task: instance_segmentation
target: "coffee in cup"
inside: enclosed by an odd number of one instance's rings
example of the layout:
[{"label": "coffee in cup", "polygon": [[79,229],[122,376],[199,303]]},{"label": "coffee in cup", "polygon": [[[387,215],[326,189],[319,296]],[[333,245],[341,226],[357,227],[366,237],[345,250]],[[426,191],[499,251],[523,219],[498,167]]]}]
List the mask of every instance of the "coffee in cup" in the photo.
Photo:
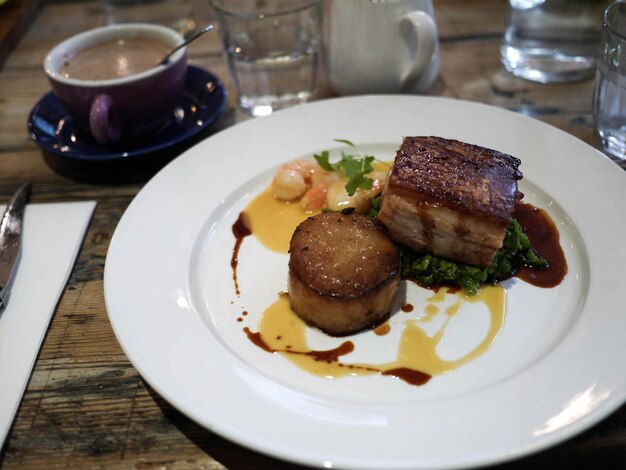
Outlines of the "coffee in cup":
[{"label": "coffee in cup", "polygon": [[112,40],[86,48],[75,53],[64,61],[60,70],[61,75],[67,78],[81,80],[110,80],[124,77],[144,72],[156,66],[168,52],[171,48],[165,43],[147,38],[128,38],[123,40]]},{"label": "coffee in cup", "polygon": [[54,92],[79,125],[87,129],[99,144],[108,145],[137,137],[157,129],[170,119],[170,115],[183,91],[187,66],[187,56],[184,48],[174,54],[166,64],[158,65],[167,52],[183,42],[183,37],[177,32],[167,27],[152,24],[130,23],[98,28],[78,34],[60,43],[49,53],[44,62],[44,68]]}]

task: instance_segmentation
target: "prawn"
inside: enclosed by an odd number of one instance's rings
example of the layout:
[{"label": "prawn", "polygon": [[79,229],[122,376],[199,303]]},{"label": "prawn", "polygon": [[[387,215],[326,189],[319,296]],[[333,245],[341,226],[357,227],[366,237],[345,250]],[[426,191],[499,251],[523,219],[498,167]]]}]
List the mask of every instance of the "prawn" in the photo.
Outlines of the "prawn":
[{"label": "prawn", "polygon": [[[335,176],[323,169],[316,163],[304,160],[296,160],[284,164],[279,169],[273,179],[271,187],[275,197],[284,201],[292,201],[302,197],[306,197],[305,201],[300,205],[307,211],[317,210],[323,206],[323,201],[319,202],[321,195],[321,190],[323,190],[325,195],[326,190],[334,180]],[[315,188],[307,197],[305,194]]]},{"label": "prawn", "polygon": [[284,201],[289,201],[294,200],[304,195],[308,187],[304,177],[300,172],[294,169],[285,168],[281,168],[274,177],[272,181],[271,188],[274,195],[277,198]]}]

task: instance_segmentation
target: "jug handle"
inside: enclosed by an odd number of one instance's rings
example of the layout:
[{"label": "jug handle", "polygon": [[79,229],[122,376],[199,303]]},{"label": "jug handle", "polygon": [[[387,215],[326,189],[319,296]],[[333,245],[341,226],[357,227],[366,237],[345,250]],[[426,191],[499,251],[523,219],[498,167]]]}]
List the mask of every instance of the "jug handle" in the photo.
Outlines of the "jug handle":
[{"label": "jug handle", "polygon": [[[403,38],[407,44],[409,50],[413,49],[411,64],[402,76],[402,83],[404,84],[418,77],[425,70],[436,51],[438,38],[437,33],[437,28],[433,17],[424,11],[413,11],[405,14],[399,19],[401,26],[401,33]],[[415,37],[416,46],[412,47],[411,41]],[[407,31],[408,27],[411,30]]]}]

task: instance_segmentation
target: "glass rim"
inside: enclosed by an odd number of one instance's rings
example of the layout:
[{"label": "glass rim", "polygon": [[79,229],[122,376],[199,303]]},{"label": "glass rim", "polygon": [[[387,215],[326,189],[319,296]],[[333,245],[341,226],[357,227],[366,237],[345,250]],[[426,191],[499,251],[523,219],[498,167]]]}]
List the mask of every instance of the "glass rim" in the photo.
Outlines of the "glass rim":
[{"label": "glass rim", "polygon": [[623,31],[618,30],[615,24],[618,14],[612,14],[616,9],[622,7],[626,8],[626,0],[620,0],[613,3],[606,8],[603,19],[604,21],[604,26],[613,34],[623,40],[626,40],[626,27]]},{"label": "glass rim", "polygon": [[229,16],[247,20],[259,20],[267,18],[273,18],[290,14],[298,13],[305,10],[321,5],[322,0],[310,0],[302,2],[301,6],[293,7],[288,7],[271,12],[263,13],[264,12],[256,13],[244,13],[235,11],[224,6],[219,5],[219,0],[210,0],[211,5],[213,6],[218,13]]}]

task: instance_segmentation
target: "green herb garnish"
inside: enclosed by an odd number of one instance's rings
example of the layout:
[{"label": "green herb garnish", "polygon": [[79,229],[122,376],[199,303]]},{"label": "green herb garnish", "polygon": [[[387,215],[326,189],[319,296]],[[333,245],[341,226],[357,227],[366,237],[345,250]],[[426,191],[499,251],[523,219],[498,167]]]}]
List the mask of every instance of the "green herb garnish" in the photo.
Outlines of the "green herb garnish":
[{"label": "green herb garnish", "polygon": [[379,194],[378,195],[371,199],[370,202],[370,209],[366,215],[367,217],[372,218],[376,218],[380,210],[380,206],[382,201],[382,196],[383,195]]},{"label": "green herb garnish", "polygon": [[510,277],[518,267],[525,266],[536,268],[545,268],[548,264],[546,260],[536,253],[519,223],[513,219],[510,223],[501,249],[497,253],[491,266],[486,268],[450,261],[430,254],[418,253],[404,246],[399,246],[401,258],[401,269],[403,277],[415,280],[427,286],[442,285],[460,285],[470,296],[478,293],[482,284],[494,284],[500,280]]},{"label": "green herb garnish", "polygon": [[330,163],[329,158],[330,155],[328,151],[323,151],[320,155],[316,154],[313,156],[322,169],[329,171],[334,171],[342,173],[347,177],[347,182],[345,188],[349,196],[353,196],[358,189],[368,190],[373,187],[373,180],[366,175],[374,170],[372,163],[376,157],[369,155],[361,155],[358,149],[352,142],[342,139],[335,139],[336,142],[345,144],[353,148],[358,153],[358,157],[341,151],[341,159],[336,163]]}]

